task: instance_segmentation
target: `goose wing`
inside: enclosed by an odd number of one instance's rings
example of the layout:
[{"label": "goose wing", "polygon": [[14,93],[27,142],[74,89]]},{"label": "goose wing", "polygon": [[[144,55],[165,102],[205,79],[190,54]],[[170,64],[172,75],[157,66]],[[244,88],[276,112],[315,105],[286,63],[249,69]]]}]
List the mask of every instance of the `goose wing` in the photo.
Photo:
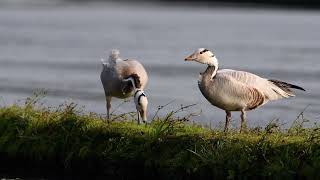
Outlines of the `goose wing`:
[{"label": "goose wing", "polygon": [[[117,70],[120,75],[121,73],[121,78],[123,79],[127,79],[131,77],[134,81],[136,88],[143,89],[144,89],[146,85],[148,80],[148,76],[146,71],[142,64],[136,60],[132,59],[127,59],[117,63]],[[131,83],[129,85],[133,86],[131,84]],[[127,84],[126,82],[125,84]]]},{"label": "goose wing", "polygon": [[142,64],[138,61],[134,59],[128,59],[124,62],[127,62],[129,65],[128,72],[129,70],[130,74],[137,74],[135,75],[138,79],[139,78],[141,89],[145,89],[146,86],[148,82],[148,76],[147,72]]},{"label": "goose wing", "polygon": [[226,76],[230,78],[232,78],[236,81],[243,84],[245,86],[254,88],[261,92],[265,97],[266,99],[270,100],[274,100],[283,98],[287,98],[295,95],[287,91],[285,91],[267,79],[261,77],[251,73],[243,71],[239,71],[228,69],[224,69],[217,72],[221,76]]},{"label": "goose wing", "polygon": [[234,110],[240,110],[244,109],[249,110],[254,109],[264,104],[268,100],[263,92],[257,88],[253,86],[248,85],[227,74],[218,73],[211,85],[210,84],[211,88],[208,88],[208,91],[212,91],[208,95],[213,97],[206,97],[207,99],[209,98],[214,104],[223,109]]},{"label": "goose wing", "polygon": [[238,71],[230,69],[221,69],[223,70],[219,70],[218,73],[219,75],[231,77],[240,82],[245,84],[249,86],[258,86],[264,84],[267,80],[256,75],[248,72],[242,71]]}]

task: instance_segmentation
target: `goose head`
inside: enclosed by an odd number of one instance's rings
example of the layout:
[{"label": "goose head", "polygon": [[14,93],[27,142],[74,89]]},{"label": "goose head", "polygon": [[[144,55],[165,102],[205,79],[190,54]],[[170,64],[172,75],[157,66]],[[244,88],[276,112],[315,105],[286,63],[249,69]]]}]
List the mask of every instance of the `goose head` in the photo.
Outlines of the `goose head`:
[{"label": "goose head", "polygon": [[144,92],[144,91],[139,89],[135,92],[134,96],[134,100],[136,107],[137,111],[138,111],[141,118],[142,118],[143,122],[146,122],[147,120],[147,111],[148,101],[147,97]]},{"label": "goose head", "polygon": [[206,64],[210,66],[213,66],[217,67],[218,65],[218,61],[214,54],[209,50],[204,48],[199,48],[192,54],[185,58],[185,61],[194,61],[202,64]]}]

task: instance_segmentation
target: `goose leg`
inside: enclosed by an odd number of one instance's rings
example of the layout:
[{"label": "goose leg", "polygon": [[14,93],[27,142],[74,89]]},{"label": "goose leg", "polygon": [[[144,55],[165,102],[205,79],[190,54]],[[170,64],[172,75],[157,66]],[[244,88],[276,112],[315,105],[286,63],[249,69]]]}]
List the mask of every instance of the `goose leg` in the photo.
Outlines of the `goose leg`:
[{"label": "goose leg", "polygon": [[110,115],[111,103],[111,96],[107,96],[106,98],[106,102],[107,114],[107,118],[110,119]]},{"label": "goose leg", "polygon": [[142,123],[140,122],[140,118],[139,111],[137,109],[138,122],[138,124]]},{"label": "goose leg", "polygon": [[226,119],[225,123],[224,132],[227,132],[229,128],[229,126],[231,119],[231,112],[230,111],[226,111]]},{"label": "goose leg", "polygon": [[245,110],[241,110],[241,122],[240,133],[246,130],[247,126],[246,125],[246,111]]}]

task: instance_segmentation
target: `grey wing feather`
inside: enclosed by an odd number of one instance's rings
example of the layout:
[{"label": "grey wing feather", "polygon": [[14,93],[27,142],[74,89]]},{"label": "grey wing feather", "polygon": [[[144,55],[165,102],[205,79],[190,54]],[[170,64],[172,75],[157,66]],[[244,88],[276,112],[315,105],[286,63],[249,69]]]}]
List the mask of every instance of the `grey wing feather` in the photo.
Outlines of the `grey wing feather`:
[{"label": "grey wing feather", "polygon": [[286,89],[281,87],[275,83],[264,78],[263,78],[251,73],[243,71],[238,71],[228,69],[219,71],[217,71],[223,75],[231,77],[249,87],[253,87],[257,89],[264,94],[266,98],[270,100],[274,100],[283,98],[287,98],[294,95],[291,90],[287,90],[289,86],[286,86]]}]

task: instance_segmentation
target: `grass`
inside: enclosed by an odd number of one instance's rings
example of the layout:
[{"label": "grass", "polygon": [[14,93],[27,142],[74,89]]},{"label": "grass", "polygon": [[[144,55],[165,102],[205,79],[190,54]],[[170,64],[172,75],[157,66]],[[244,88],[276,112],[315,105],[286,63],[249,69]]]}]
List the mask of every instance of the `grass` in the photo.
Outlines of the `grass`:
[{"label": "grass", "polygon": [[207,179],[217,178],[222,179],[251,179],[260,177],[266,179],[291,179],[295,178],[314,179],[320,176],[320,130],[316,127],[305,129],[302,125],[304,119],[300,117],[289,130],[280,130],[276,125],[271,124],[264,129],[258,128],[250,130],[242,135],[234,131],[225,134],[219,130],[212,130],[185,122],[189,117],[176,118],[175,114],[187,107],[182,107],[170,113],[165,117],[155,117],[151,124],[145,125],[137,125],[136,121],[131,119],[130,115],[122,115],[113,121],[109,121],[97,114],[91,113],[84,113],[78,109],[76,104],[71,103],[56,107],[46,107],[38,102],[38,96],[27,100],[24,105],[14,105],[0,108],[0,174],[7,174],[17,176],[56,179],[66,178],[71,179],[103,179],[107,178],[122,179],[150,178],[157,179],[194,179],[198,178]]}]

